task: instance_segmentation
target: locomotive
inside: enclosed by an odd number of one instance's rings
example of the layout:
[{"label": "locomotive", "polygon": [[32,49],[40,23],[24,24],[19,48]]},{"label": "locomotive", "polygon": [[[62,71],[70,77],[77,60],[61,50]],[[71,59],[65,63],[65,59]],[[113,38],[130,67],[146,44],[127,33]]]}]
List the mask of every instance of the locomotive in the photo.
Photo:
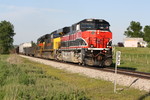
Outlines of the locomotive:
[{"label": "locomotive", "polygon": [[70,62],[76,63],[84,65],[99,66],[110,66],[112,63],[112,33],[109,28],[110,26],[110,24],[106,21],[102,19],[85,19],[81,21],[77,23],[76,23],[69,27],[64,27],[53,32],[49,34],[44,35],[37,40],[37,42],[36,46],[28,47],[24,48],[26,56],[27,55],[31,55],[37,57],[45,58],[49,59],[53,59],[61,61]]}]

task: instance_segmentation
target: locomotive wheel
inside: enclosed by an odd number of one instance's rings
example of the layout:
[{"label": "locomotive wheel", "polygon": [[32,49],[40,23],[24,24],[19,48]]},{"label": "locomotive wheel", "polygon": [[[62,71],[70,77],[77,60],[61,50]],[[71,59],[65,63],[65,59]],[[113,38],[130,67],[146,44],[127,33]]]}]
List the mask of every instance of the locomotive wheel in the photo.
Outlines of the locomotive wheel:
[{"label": "locomotive wheel", "polygon": [[109,58],[105,59],[105,61],[103,63],[104,66],[112,66],[110,65],[114,62],[112,62],[112,58]]}]

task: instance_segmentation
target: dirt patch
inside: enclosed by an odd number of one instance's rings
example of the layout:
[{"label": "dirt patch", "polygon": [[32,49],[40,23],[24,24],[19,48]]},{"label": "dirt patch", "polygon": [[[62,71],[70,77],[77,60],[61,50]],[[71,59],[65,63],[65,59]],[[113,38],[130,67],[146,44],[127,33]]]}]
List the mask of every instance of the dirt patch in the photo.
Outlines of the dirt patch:
[{"label": "dirt patch", "polygon": [[11,56],[7,59],[7,63],[8,62],[11,64],[19,64],[23,62],[23,59],[15,54],[13,55],[9,55]]}]

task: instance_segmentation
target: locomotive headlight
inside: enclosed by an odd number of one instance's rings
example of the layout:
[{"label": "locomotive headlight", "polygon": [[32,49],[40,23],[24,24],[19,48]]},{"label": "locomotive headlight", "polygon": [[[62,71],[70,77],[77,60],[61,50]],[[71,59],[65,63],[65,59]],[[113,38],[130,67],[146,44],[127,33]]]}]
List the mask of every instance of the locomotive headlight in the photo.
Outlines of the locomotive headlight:
[{"label": "locomotive headlight", "polygon": [[94,45],[92,44],[89,46],[92,48],[94,48]]}]

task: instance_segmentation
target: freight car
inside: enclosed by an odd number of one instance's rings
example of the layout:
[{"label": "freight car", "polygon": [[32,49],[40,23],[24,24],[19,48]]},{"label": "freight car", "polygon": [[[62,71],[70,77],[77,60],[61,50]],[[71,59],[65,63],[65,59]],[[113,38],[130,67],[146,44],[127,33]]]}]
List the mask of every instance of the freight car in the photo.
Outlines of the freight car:
[{"label": "freight car", "polygon": [[32,46],[33,47],[25,47],[24,50],[25,53],[23,54],[29,56],[34,56],[35,55],[35,51],[36,47]]},{"label": "freight car", "polygon": [[[98,66],[110,66],[112,63],[112,33],[109,28],[111,26],[110,25],[107,21],[100,19],[85,19],[81,21],[77,23],[76,23],[69,27],[65,27],[61,29],[55,31],[49,34],[44,35],[37,40],[37,47],[31,47],[35,49],[34,50],[32,49],[32,55],[39,57],[45,58],[52,59],[69,62],[78,63],[84,65],[84,64]],[[27,49],[25,50],[29,52],[31,50],[27,50],[32,48],[25,48]]]},{"label": "freight car", "polygon": [[19,53],[21,54],[25,54],[26,53],[24,49],[25,48],[32,47],[32,44],[29,42],[25,42],[27,43],[23,43],[19,45]]}]

